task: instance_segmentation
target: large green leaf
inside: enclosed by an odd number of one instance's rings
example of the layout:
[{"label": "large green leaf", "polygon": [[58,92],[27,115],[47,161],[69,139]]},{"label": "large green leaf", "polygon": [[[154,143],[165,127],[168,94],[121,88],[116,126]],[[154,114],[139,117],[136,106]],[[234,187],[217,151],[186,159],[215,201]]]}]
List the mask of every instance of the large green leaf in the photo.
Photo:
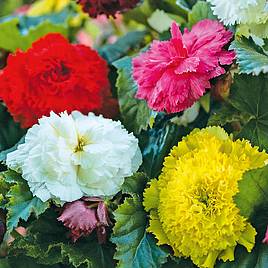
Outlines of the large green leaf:
[{"label": "large green leaf", "polygon": [[22,181],[17,183],[12,186],[7,194],[8,199],[8,203],[6,205],[6,209],[8,210],[7,217],[7,231],[8,233],[18,226],[19,221],[22,220],[27,221],[32,213],[37,217],[43,213],[49,206],[49,202],[42,202],[38,197],[33,197],[27,184],[27,183]]},{"label": "large green leaf", "polygon": [[179,126],[165,119],[161,119],[157,118],[154,128],[142,133],[139,137],[140,139],[140,145],[143,155],[143,163],[141,168],[150,178],[154,178],[158,176],[161,170],[164,159],[169,153],[171,148],[178,143],[182,136],[189,133],[190,129],[186,128],[182,126]]},{"label": "large green leaf", "polygon": [[134,197],[126,199],[124,203],[118,207],[118,208],[114,213],[116,222],[113,231],[113,235],[111,241],[116,244],[117,248],[114,258],[119,261],[117,268],[147,268],[157,268],[161,266],[161,264],[165,263],[168,255],[166,252],[156,245],[155,240],[152,236],[146,233],[146,214],[139,199]]},{"label": "large green leaf", "polygon": [[144,39],[146,32],[144,31],[134,31],[128,33],[122,37],[117,40],[114,44],[108,44],[104,46],[103,46],[98,50],[101,56],[108,61],[111,65],[114,61],[119,59],[125,55],[131,49],[133,49],[139,46],[144,40]]},{"label": "large green leaf", "polygon": [[45,35],[49,33],[60,33],[66,36],[67,34],[67,29],[65,26],[58,24],[53,24],[49,21],[45,21],[34,28],[31,28],[26,35],[21,34],[18,27],[19,25],[19,18],[14,18],[14,19],[3,22],[0,25],[0,48],[13,52],[18,48],[24,50],[28,49],[34,41]]},{"label": "large green leaf", "polygon": [[249,139],[253,144],[258,146],[262,149],[268,149],[268,113],[267,109],[268,105],[268,75],[251,76],[253,75],[236,75],[234,79],[234,83],[231,88],[230,103],[240,112],[248,115],[250,120],[243,126],[238,136],[244,138]]},{"label": "large green leaf", "polygon": [[253,41],[251,42],[245,38],[241,38],[243,39],[233,41],[233,42],[230,47],[230,49],[234,49],[236,51],[237,57],[237,61],[239,65],[240,74],[241,73],[259,75],[261,72],[266,73],[268,72],[268,56],[261,48],[256,46]]},{"label": "large green leaf", "polygon": [[141,144],[143,155],[143,159],[142,170],[151,178],[157,177],[162,169],[162,164],[164,160],[165,156],[167,156],[171,148],[176,145],[180,138],[180,128],[178,125],[171,123],[167,123],[161,128],[156,128],[152,129],[145,133],[141,137]]},{"label": "large green leaf", "polygon": [[10,255],[25,255],[35,259],[39,263],[49,265],[53,265],[59,263],[69,264],[73,265],[75,267],[98,268],[110,268],[114,267],[114,261],[112,260],[113,248],[109,243],[105,245],[99,245],[95,236],[92,236],[88,239],[81,239],[75,243],[71,243],[69,238],[67,238],[67,230],[62,224],[57,221],[57,214],[51,210],[47,210],[40,218],[33,222],[27,230],[27,234],[26,237],[18,237],[13,243],[10,251]]},{"label": "large green leaf", "polygon": [[185,127],[172,122],[173,119],[175,119],[174,115],[168,115],[158,114],[154,124],[154,128],[148,130],[143,132],[139,135],[140,147],[142,151],[143,157],[143,163],[140,169],[145,172],[150,178],[155,178],[160,174],[163,164],[164,159],[170,152],[171,148],[179,142],[183,137],[191,132],[195,128],[202,128],[207,125],[208,115],[204,110],[200,110],[198,117],[194,121],[190,123]]},{"label": "large green leaf", "polygon": [[137,85],[134,81],[132,77],[132,57],[125,57],[117,61],[113,64],[118,70],[118,76],[116,84],[118,91],[118,97],[120,110],[124,125],[128,130],[133,132],[137,134],[144,130],[148,128],[150,120],[154,113],[149,109],[145,101],[136,99],[135,96],[137,89]]},{"label": "large green leaf", "polygon": [[247,218],[251,218],[255,213],[256,208],[260,208],[260,206],[264,207],[268,207],[268,166],[262,168],[254,170],[249,171],[243,175],[243,179],[239,183],[239,193],[235,197],[235,201],[240,210],[240,213]]}]

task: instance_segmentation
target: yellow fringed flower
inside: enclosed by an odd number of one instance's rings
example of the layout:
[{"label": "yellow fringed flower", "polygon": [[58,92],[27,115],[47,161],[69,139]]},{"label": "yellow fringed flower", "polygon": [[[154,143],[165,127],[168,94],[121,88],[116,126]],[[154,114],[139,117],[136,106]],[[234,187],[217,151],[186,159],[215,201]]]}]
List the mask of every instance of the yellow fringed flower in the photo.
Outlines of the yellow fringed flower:
[{"label": "yellow fringed flower", "polygon": [[70,2],[70,0],[39,0],[33,4],[27,13],[30,16],[39,16],[54,12],[59,12],[65,8]]},{"label": "yellow fringed flower", "polygon": [[213,268],[217,259],[234,261],[234,250],[237,244],[245,246],[247,250],[251,251],[255,243],[255,230],[240,213],[232,198],[239,192],[238,181],[242,179],[243,173],[248,170],[263,167],[268,158],[266,152],[259,152],[257,147],[252,147],[247,140],[241,140],[233,141],[221,127],[209,127],[201,130],[196,129],[171,150],[170,155],[165,158],[163,170],[158,180],[151,180],[149,188],[144,191],[144,206],[146,211],[150,213],[150,224],[147,230],[156,236],[159,245],[167,244],[172,247],[176,256],[190,257],[197,266],[204,268]]}]

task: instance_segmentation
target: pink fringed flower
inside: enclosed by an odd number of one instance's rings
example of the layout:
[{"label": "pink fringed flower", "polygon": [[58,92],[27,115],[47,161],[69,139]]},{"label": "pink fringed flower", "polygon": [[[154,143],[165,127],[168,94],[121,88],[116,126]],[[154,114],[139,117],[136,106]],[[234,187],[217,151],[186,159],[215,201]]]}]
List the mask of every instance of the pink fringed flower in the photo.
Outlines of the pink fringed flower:
[{"label": "pink fringed flower", "polygon": [[62,213],[58,220],[62,222],[71,232],[70,236],[74,242],[78,240],[81,236],[87,236],[91,234],[95,229],[97,233],[98,240],[100,244],[105,243],[106,239],[106,229],[110,224],[110,220],[108,216],[107,208],[104,202],[100,198],[94,197],[86,197],[81,200],[79,200],[66,204]]},{"label": "pink fringed flower", "polygon": [[195,24],[190,32],[185,28],[183,36],[178,25],[173,23],[171,29],[172,38],[168,41],[154,41],[149,50],[133,59],[133,76],[138,85],[138,90],[136,96],[139,99],[145,99],[148,103],[149,107],[157,111],[165,111],[168,113],[173,113],[182,111],[193,105],[211,86],[209,80],[214,77],[218,76],[225,73],[225,69],[219,65],[230,65],[235,57],[234,51],[226,51],[223,47],[229,42],[232,37],[232,32],[226,30],[222,24],[213,20],[205,19]]}]

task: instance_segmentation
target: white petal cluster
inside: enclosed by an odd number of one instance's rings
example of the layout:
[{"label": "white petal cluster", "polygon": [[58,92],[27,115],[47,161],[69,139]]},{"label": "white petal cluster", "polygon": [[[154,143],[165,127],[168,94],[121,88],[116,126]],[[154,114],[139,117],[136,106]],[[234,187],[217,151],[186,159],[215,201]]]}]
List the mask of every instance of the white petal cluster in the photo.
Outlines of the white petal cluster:
[{"label": "white petal cluster", "polygon": [[225,25],[244,24],[253,24],[251,23],[258,24],[265,23],[268,18],[268,5],[266,0],[207,0],[212,6],[213,14],[217,16]]},{"label": "white petal cluster", "polygon": [[34,125],[26,134],[25,143],[19,146],[17,150],[7,155],[7,163],[8,167],[22,173],[23,178],[27,181],[33,194],[38,197],[43,201],[53,198],[57,198],[64,202],[70,202],[78,199],[84,196],[111,196],[117,193],[124,181],[124,178],[133,174],[138,169],[141,164],[142,160],[141,152],[138,146],[138,141],[133,134],[129,134],[123,127],[120,122],[114,121],[110,119],[106,119],[101,116],[95,116],[92,112],[87,116],[83,115],[79,112],[75,111],[70,115],[62,112],[59,116],[52,112],[49,117],[44,117],[39,120],[39,124]]}]

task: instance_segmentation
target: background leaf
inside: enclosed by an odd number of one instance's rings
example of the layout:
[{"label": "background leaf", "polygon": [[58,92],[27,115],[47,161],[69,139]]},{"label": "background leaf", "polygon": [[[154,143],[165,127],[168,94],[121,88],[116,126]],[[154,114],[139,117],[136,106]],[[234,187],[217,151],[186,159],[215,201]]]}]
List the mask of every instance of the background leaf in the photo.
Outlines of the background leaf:
[{"label": "background leaf", "polygon": [[121,188],[123,193],[133,195],[137,194],[141,196],[142,196],[143,192],[148,181],[148,178],[145,173],[139,172],[138,172],[127,178],[126,177],[124,183]]},{"label": "background leaf", "polygon": [[259,245],[255,247],[251,253],[248,253],[243,247],[239,246],[236,248],[235,253],[235,261],[223,263],[223,262],[218,263],[215,268],[264,268],[268,267],[268,247],[267,245],[259,244]]},{"label": "background leaf", "polygon": [[7,196],[9,199],[6,205],[6,209],[8,210],[7,217],[7,232],[10,233],[13,229],[17,227],[20,220],[27,221],[32,213],[37,217],[43,213],[49,206],[49,202],[42,202],[38,197],[33,197],[31,192],[26,182],[19,182],[12,186],[7,194]]},{"label": "background leaf", "polygon": [[117,267],[122,268],[149,268],[147,267],[156,268],[161,267],[161,264],[165,263],[168,255],[166,252],[156,245],[155,240],[152,236],[146,233],[146,214],[138,198],[128,198],[118,208],[114,213],[116,222],[113,231],[113,235],[111,241],[116,244],[117,248],[114,258],[119,261]]},{"label": "background leaf", "polygon": [[26,132],[26,130],[20,128],[19,124],[14,122],[13,118],[11,116],[7,111],[6,107],[2,104],[0,104],[0,152],[4,150],[8,149],[16,144]]},{"label": "background leaf", "polygon": [[230,96],[229,101],[233,107],[242,113],[245,113],[250,116],[250,120],[243,126],[238,136],[240,138],[245,138],[251,141],[253,144],[258,146],[262,149],[268,150],[268,113],[267,109],[268,105],[268,76],[266,75],[253,76],[249,75],[236,75],[234,79],[234,83],[231,88],[231,92]]},{"label": "background leaf", "polygon": [[190,6],[187,0],[164,0],[162,1],[155,1],[158,8],[164,10],[165,12],[175,14],[182,17],[182,18],[187,19],[187,17]]},{"label": "background leaf", "polygon": [[245,112],[242,112],[238,110],[230,104],[226,103],[225,103],[218,109],[213,111],[208,121],[208,125],[211,126],[217,125],[220,126],[224,126],[229,123],[231,123],[237,121],[245,123],[247,123],[252,117],[251,115]]},{"label": "background leaf", "polygon": [[17,238],[13,243],[11,248],[10,255],[25,255],[35,259],[39,263],[49,265],[53,265],[59,263],[64,263],[63,268],[69,264],[73,265],[73,267],[94,268],[110,268],[114,267],[114,262],[112,258],[113,248],[109,243],[105,245],[99,245],[95,236],[93,235],[85,239],[81,239],[74,244],[70,242],[70,238],[67,237],[67,229],[60,223],[57,220],[58,215],[55,211],[47,210],[41,217],[32,223],[30,227],[28,227],[26,236]]},{"label": "background leaf", "polygon": [[123,123],[128,130],[137,134],[141,132],[141,130],[146,130],[150,122],[150,118],[154,115],[154,112],[149,109],[145,101],[136,99],[135,96],[137,90],[137,86],[132,77],[132,57],[125,57],[117,61],[113,64],[118,70],[118,76],[116,84],[118,91],[118,95],[119,105]]},{"label": "background leaf", "polygon": [[6,161],[7,155],[8,154],[16,150],[21,143],[22,145],[25,141],[25,136],[23,136],[15,145],[8,149],[1,152],[0,153],[0,162]]},{"label": "background leaf", "polygon": [[191,11],[188,14],[188,23],[190,27],[191,27],[198,22],[202,20],[207,18],[210,19],[217,19],[217,18],[213,13],[208,2],[202,1],[198,1],[193,7]]},{"label": "background leaf", "polygon": [[148,20],[149,25],[158,32],[161,33],[165,31],[168,31],[173,21],[172,16],[169,16],[169,14],[164,12],[165,11],[161,10],[157,9],[158,10],[155,10]]},{"label": "background leaf", "polygon": [[258,169],[252,170],[247,172],[243,175],[243,179],[239,183],[239,193],[235,197],[235,201],[240,210],[240,212],[243,216],[247,218],[251,218],[254,214],[255,210],[261,206],[268,206],[268,166]]},{"label": "background leaf", "polygon": [[268,72],[268,55],[264,53],[264,52],[261,48],[256,46],[253,41],[251,43],[248,39],[244,38],[239,39],[241,40],[236,40],[231,43],[230,49],[236,50],[235,51],[237,55],[237,63],[238,61],[240,73],[259,75],[261,72],[266,73]]},{"label": "background leaf", "polygon": [[118,39],[115,43],[102,46],[98,51],[103,58],[110,64],[124,56],[125,56],[130,49],[134,49],[140,45],[144,40],[146,33],[145,31],[134,31],[128,33],[122,37]]},{"label": "background leaf", "polygon": [[61,268],[61,266],[57,265],[50,266],[38,264],[33,258],[31,258],[24,256],[19,256],[21,257],[4,258],[0,259],[0,268],[12,268],[16,267],[19,268]]},{"label": "background leaf", "polygon": [[[200,110],[199,114],[195,121],[187,125],[187,127],[181,126],[171,122],[176,115],[177,114],[169,115],[158,114],[155,120],[154,127],[142,132],[138,137],[140,142],[140,146],[143,156],[143,163],[140,169],[147,174],[149,178],[156,178],[160,174],[163,164],[164,159],[170,152],[171,148],[179,142],[182,138],[184,136],[188,134],[195,128],[201,128],[206,126],[209,115],[203,110]],[[181,115],[182,113],[178,114]]]},{"label": "background leaf", "polygon": [[19,48],[25,50],[29,48],[34,41],[45,35],[49,33],[60,33],[67,36],[67,29],[65,26],[58,24],[53,24],[48,21],[44,21],[34,28],[31,28],[26,35],[22,35],[19,29],[19,18],[14,18],[14,19],[0,23],[0,48],[13,52]]},{"label": "background leaf", "polygon": [[155,178],[160,174],[165,156],[169,154],[171,148],[176,145],[183,135],[187,133],[187,130],[183,127],[177,125],[168,121],[163,122],[156,122],[154,128],[142,133],[139,137],[140,141],[140,146],[142,150],[143,155],[143,159],[142,170],[151,178]]}]

